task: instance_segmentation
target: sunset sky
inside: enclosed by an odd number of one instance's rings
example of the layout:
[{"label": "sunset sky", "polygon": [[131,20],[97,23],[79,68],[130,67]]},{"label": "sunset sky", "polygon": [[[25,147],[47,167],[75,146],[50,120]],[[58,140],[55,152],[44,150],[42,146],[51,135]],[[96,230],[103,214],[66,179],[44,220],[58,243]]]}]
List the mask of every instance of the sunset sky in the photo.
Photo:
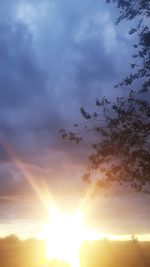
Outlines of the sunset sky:
[{"label": "sunset sky", "polygon": [[[115,21],[119,11],[113,6],[105,4],[105,0],[78,0],[74,1],[68,0],[0,0],[0,7],[0,235],[3,236],[11,233],[15,233],[22,237],[37,236],[49,216],[45,204],[48,195],[55,200],[59,208],[66,211],[74,210],[82,203],[85,196],[90,189],[81,179],[86,165],[90,146],[86,140],[78,146],[62,140],[58,130],[62,128],[71,128],[74,122],[80,121],[80,107],[83,106],[91,109],[94,105],[95,98],[105,96],[112,98],[116,95],[124,94],[123,89],[116,91],[112,87],[130,71],[130,64],[133,50],[132,46],[133,40],[127,33],[131,26],[128,22],[116,26]],[[150,234],[150,196],[136,193],[128,189],[112,188],[105,194],[99,193],[93,198],[87,197],[84,206],[85,219],[88,225],[101,233],[116,235],[138,234],[145,235]]]}]

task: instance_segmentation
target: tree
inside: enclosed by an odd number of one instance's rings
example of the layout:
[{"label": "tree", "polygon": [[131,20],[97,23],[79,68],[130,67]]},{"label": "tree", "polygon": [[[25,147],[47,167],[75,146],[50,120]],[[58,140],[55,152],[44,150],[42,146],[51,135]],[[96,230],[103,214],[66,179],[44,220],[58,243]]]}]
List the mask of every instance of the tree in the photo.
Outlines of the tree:
[{"label": "tree", "polygon": [[[123,184],[129,185],[133,187],[138,191],[142,190],[146,184],[150,182],[150,106],[147,101],[138,99],[132,90],[127,97],[123,97],[117,98],[116,102],[113,103],[104,98],[100,100],[96,100],[97,111],[92,114],[88,113],[81,107],[81,111],[83,118],[88,122],[81,131],[81,125],[76,125],[76,128],[80,127],[80,131],[68,132],[65,130],[61,130],[62,137],[78,143],[89,133],[93,135],[95,141],[93,144],[94,152],[89,157],[89,163],[86,174],[82,177],[85,181],[90,182],[92,178],[92,173],[96,171],[100,178],[97,178],[97,186],[102,187],[108,187],[112,182],[116,182],[122,185]],[[147,187],[144,191],[148,191]]]},{"label": "tree", "polygon": [[[86,182],[91,182],[93,172],[97,174],[96,186],[103,188],[107,187],[114,182],[124,185],[129,185],[138,191],[144,190],[145,192],[149,192],[150,178],[150,101],[149,97],[150,79],[150,31],[148,22],[150,15],[150,1],[135,0],[107,0],[106,2],[114,2],[120,10],[120,15],[117,21],[117,25],[121,21],[125,19],[131,20],[136,19],[136,26],[130,30],[129,34],[137,33],[138,38],[137,43],[133,45],[137,50],[137,54],[132,56],[136,58],[138,63],[131,64],[132,69],[134,69],[134,73],[129,75],[115,87],[125,85],[130,87],[128,96],[119,97],[113,102],[105,98],[95,100],[97,110],[92,113],[87,112],[82,106],[81,111],[82,116],[87,123],[84,124],[83,129],[81,129],[81,124],[76,124],[74,125],[77,130],[72,131],[60,130],[60,132],[63,138],[79,143],[88,134],[93,135],[93,145],[94,151],[89,157],[89,163],[86,174],[82,176]],[[135,92],[131,87],[136,79],[140,80],[140,87]]]},{"label": "tree", "polygon": [[11,234],[9,235],[4,238],[3,237],[3,241],[10,244],[10,243],[15,244],[13,243],[18,243],[20,241],[18,237],[14,234]]},{"label": "tree", "polygon": [[[114,3],[120,11],[120,15],[117,20],[116,24],[120,23],[123,20],[135,20],[135,26],[130,29],[129,33],[130,35],[135,34],[137,34],[137,42],[133,46],[136,50],[135,54],[132,57],[140,60],[136,60],[136,63],[131,63],[131,68],[134,69],[134,72],[126,77],[125,78],[119,85],[121,86],[124,85],[130,86],[134,80],[139,79],[144,79],[144,80],[141,87],[139,91],[142,92],[146,92],[149,90],[150,86],[150,0],[106,0],[107,3]],[[114,87],[118,87],[118,84],[117,86]]]}]

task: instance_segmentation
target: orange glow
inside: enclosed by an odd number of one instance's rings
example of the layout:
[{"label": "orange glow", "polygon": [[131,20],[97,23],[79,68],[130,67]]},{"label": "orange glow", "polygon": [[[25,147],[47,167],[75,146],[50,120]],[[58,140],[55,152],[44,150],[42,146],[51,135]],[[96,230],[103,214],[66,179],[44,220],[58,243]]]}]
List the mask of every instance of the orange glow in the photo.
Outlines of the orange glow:
[{"label": "orange glow", "polygon": [[86,226],[83,219],[83,215],[80,210],[76,210],[74,213],[68,214],[63,213],[59,211],[56,207],[52,207],[51,209],[50,207],[50,218],[48,224],[46,225],[45,232],[46,246],[46,250],[47,258],[50,260],[54,259],[66,262],[67,263],[72,267],[79,267],[80,263],[80,250],[82,245],[85,240],[95,239],[99,239],[100,235],[96,233],[89,230]]}]

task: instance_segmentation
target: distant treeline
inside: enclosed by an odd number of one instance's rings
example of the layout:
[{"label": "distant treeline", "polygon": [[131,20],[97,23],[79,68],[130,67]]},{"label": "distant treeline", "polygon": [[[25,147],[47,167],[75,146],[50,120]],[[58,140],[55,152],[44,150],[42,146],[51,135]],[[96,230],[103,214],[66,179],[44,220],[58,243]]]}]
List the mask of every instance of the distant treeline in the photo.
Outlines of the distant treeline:
[{"label": "distant treeline", "polygon": [[0,237],[0,243],[8,243],[6,242],[11,243],[18,243],[16,242],[20,243],[18,242],[22,243],[20,242],[26,243],[24,242],[33,243],[38,243],[43,241],[40,241],[34,238],[29,238],[24,240],[20,239],[17,235],[13,234],[9,234],[11,235],[8,235],[4,237]]}]

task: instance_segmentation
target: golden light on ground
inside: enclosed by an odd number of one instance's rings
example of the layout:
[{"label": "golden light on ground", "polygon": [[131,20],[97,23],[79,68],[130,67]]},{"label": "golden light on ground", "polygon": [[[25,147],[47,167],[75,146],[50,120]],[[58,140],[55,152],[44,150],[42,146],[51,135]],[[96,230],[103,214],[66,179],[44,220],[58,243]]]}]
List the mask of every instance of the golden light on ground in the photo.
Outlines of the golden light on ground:
[{"label": "golden light on ground", "polygon": [[80,263],[80,250],[82,245],[85,240],[93,239],[97,239],[101,236],[95,233],[92,233],[92,231],[89,231],[84,223],[83,216],[80,210],[75,211],[74,213],[68,214],[63,213],[59,211],[56,207],[52,207],[50,210],[50,218],[48,224],[47,224],[45,229],[46,243],[46,250],[47,258],[50,260],[54,260],[52,259],[63,261],[70,265],[72,267],[79,267]]}]

